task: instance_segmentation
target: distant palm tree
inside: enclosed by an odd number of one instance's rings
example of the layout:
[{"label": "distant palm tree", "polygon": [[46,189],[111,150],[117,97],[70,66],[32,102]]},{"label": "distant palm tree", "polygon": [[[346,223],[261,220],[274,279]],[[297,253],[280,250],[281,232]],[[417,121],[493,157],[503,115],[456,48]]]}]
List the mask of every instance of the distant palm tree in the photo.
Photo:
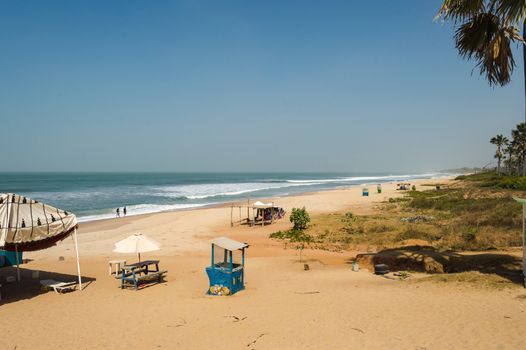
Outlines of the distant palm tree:
[{"label": "distant palm tree", "polygon": [[516,129],[512,130],[512,134],[513,142],[515,146],[515,150],[517,157],[519,160],[519,173],[526,177],[526,123],[518,124]]},{"label": "distant palm tree", "polygon": [[[490,85],[498,85],[503,86],[510,82],[513,71],[516,66],[511,47],[511,43],[516,42],[522,43],[523,55],[526,62],[526,47],[524,38],[526,38],[526,1],[522,0],[444,0],[436,18],[451,21],[457,25],[454,36],[455,44],[461,57],[475,60],[481,75],[485,76]],[[526,65],[522,65],[525,72],[525,103],[526,101]],[[520,35],[520,27],[523,27],[523,36]],[[526,102],[525,104],[525,122],[526,120]]]},{"label": "distant palm tree", "polygon": [[506,158],[504,162],[506,166],[508,175],[513,175],[513,169],[515,165],[516,161],[515,153],[516,147],[513,140],[509,142],[504,151],[506,155]]},{"label": "distant palm tree", "polygon": [[497,173],[500,174],[500,169],[501,161],[503,157],[503,147],[507,145],[509,141],[506,137],[501,134],[499,134],[492,138],[491,137],[490,143],[496,145],[496,150],[495,157],[497,160]]}]

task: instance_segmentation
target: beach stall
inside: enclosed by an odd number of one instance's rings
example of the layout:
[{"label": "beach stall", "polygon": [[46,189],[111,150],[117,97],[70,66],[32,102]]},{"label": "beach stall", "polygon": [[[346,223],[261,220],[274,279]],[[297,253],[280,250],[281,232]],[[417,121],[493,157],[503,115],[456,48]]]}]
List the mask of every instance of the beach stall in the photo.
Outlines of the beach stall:
[{"label": "beach stall", "polygon": [[[263,226],[267,224],[271,224],[275,221],[284,217],[286,212],[283,208],[273,203],[264,203],[260,201],[256,201],[252,205],[248,199],[246,205],[237,205],[231,204],[231,228],[236,224],[246,224],[252,226],[259,225]],[[239,209],[239,216],[238,220],[234,220],[234,209],[235,207]],[[246,207],[246,217],[243,217],[242,211],[242,207]]]},{"label": "beach stall", "polygon": [[[208,290],[208,294],[213,295],[232,295],[239,291],[244,289],[244,273],[245,249],[248,248],[248,244],[239,242],[225,237],[220,237],[211,241],[211,265],[205,268],[209,279],[210,285]],[[241,261],[238,256],[234,262],[235,254],[241,252]]]},{"label": "beach stall", "polygon": [[80,272],[80,266],[78,249],[77,230],[77,220],[75,215],[66,211],[59,209],[24,196],[10,193],[8,194],[0,194],[0,249],[13,252],[16,261],[18,281],[20,278],[20,268],[19,270],[21,252],[26,251],[34,251],[46,249],[55,245],[60,241],[70,236],[73,236],[77,265],[79,288],[82,289],[82,282]]}]

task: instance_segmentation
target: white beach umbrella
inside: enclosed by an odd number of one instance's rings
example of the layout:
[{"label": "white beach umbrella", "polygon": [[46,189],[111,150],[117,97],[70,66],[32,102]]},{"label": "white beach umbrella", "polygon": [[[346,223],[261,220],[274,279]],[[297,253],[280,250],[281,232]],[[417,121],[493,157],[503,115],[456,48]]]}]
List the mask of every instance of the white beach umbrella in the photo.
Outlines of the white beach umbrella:
[{"label": "white beach umbrella", "polygon": [[141,233],[136,233],[116,243],[113,252],[122,253],[137,253],[140,262],[140,253],[145,252],[156,251],[160,249],[160,243],[146,236]]}]

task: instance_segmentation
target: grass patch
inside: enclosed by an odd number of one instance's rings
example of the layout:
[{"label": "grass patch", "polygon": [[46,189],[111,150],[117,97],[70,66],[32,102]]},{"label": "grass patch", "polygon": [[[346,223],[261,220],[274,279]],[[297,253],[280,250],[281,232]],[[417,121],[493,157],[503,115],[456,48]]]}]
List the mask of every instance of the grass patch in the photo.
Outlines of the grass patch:
[{"label": "grass patch", "polygon": [[[382,204],[377,215],[359,216],[349,212],[344,214],[327,214],[313,216],[311,224],[306,231],[312,238],[312,243],[323,249],[338,247],[344,249],[362,247],[381,249],[399,247],[409,244],[426,244],[442,250],[485,250],[521,246],[522,206],[512,199],[510,191],[473,187],[465,183],[438,190],[408,191],[403,198],[392,199]],[[430,220],[407,220],[416,217],[433,218]]]},{"label": "grass patch", "polygon": [[[311,247],[332,250],[358,249],[365,250],[379,250],[414,245],[428,245],[440,250],[488,250],[521,246],[522,206],[513,199],[513,195],[526,196],[525,193],[514,190],[479,186],[481,182],[504,178],[491,172],[458,177],[462,180],[439,190],[433,189],[422,191],[406,191],[403,197],[392,198],[381,204],[376,215],[362,216],[350,212],[313,215],[310,226],[303,232],[308,236],[307,241]],[[306,237],[296,237],[294,230],[273,233],[270,237],[290,241],[304,241]],[[414,220],[414,218],[433,218],[426,220]]]},{"label": "grass patch", "polygon": [[417,228],[413,226],[409,226],[404,230],[399,233],[396,237],[397,240],[400,241],[415,239],[425,240],[431,243],[440,239],[442,236],[432,230],[425,230]]},{"label": "grass patch", "polygon": [[459,180],[472,182],[481,187],[487,187],[505,189],[522,190],[526,190],[526,177],[520,176],[510,176],[499,174],[495,172],[482,172],[484,173],[479,173],[467,175],[462,175],[457,177],[456,180]]},{"label": "grass patch", "polygon": [[444,283],[468,285],[474,287],[480,287],[488,289],[500,290],[512,288],[522,288],[521,285],[496,274],[486,274],[475,271],[471,271],[467,272],[442,274],[434,274],[426,277],[413,280],[414,283],[430,282],[442,284]]}]

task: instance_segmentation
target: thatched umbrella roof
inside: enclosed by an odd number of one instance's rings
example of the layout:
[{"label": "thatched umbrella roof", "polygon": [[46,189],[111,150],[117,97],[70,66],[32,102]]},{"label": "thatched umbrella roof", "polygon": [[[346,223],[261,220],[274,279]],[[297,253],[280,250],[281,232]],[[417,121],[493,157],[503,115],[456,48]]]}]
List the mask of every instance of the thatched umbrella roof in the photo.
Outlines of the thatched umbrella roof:
[{"label": "thatched umbrella roof", "polygon": [[0,194],[0,248],[7,250],[11,250],[34,251],[48,248],[72,234],[77,226],[77,220],[75,215],[68,212],[20,195],[10,193],[8,194]]}]

